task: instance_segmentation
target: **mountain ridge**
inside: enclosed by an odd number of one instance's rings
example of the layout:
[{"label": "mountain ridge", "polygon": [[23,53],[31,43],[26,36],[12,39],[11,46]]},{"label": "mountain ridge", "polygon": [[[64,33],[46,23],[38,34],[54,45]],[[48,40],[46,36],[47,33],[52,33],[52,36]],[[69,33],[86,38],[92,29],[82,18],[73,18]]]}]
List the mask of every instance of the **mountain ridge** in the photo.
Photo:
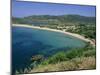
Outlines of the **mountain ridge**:
[{"label": "mountain ridge", "polygon": [[48,22],[49,21],[54,22],[58,23],[56,22],[65,23],[72,23],[79,24],[77,23],[90,24],[95,24],[96,22],[96,17],[90,17],[78,15],[72,14],[74,15],[70,14],[72,15],[68,14],[70,15],[61,15],[57,16],[49,15],[34,15],[21,18],[18,18],[14,17],[13,16],[12,21],[19,20],[25,22],[30,22],[39,21],[43,21]]}]

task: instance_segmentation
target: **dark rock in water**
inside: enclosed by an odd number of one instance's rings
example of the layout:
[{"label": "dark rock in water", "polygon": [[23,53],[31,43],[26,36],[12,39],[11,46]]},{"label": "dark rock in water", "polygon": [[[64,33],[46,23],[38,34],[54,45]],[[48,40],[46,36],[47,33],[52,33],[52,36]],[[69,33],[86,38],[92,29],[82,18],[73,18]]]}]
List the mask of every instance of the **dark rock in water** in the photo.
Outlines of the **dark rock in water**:
[{"label": "dark rock in water", "polygon": [[34,55],[36,56],[32,56],[31,61],[38,61],[38,62],[44,59],[43,55]]}]

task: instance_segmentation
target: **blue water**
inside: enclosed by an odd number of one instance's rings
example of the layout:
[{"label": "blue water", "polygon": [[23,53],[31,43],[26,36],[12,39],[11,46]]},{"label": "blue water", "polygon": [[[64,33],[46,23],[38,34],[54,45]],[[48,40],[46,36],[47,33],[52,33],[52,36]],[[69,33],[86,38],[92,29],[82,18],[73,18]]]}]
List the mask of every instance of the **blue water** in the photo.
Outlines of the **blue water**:
[{"label": "blue water", "polygon": [[83,47],[87,44],[85,42],[81,40],[71,36],[63,34],[63,33],[56,32],[44,30],[34,29],[22,27],[12,27],[12,68],[14,72],[16,69],[25,68],[23,67],[28,67],[29,63],[30,65],[30,60],[31,56],[39,54],[45,55],[43,56],[48,57],[60,51],[65,50],[70,50],[72,48],[76,48]]}]

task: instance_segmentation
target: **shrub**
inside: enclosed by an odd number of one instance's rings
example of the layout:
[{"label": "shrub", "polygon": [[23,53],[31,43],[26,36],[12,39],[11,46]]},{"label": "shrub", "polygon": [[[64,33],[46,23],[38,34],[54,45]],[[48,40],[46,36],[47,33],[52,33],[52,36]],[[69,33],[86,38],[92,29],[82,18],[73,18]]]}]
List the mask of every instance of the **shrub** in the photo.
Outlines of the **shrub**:
[{"label": "shrub", "polygon": [[41,64],[46,65],[47,64],[51,64],[52,62],[52,64],[63,61],[67,60],[66,55],[64,52],[60,52],[56,54],[51,57],[48,58],[48,59],[41,63]]},{"label": "shrub", "polygon": [[85,52],[84,51],[83,56],[87,57],[91,56],[95,56],[96,55],[96,51],[94,50],[89,50]]},{"label": "shrub", "polygon": [[73,58],[82,56],[83,52],[83,49],[73,49],[75,50],[71,50],[67,52],[66,53],[66,58],[71,59]]},{"label": "shrub", "polygon": [[30,73],[37,72],[44,72],[55,71],[59,71],[72,70],[79,70],[83,69],[81,70],[86,69],[95,69],[96,68],[96,64],[95,59],[94,57],[80,57],[78,58],[74,58],[68,61],[63,61],[58,63],[45,65],[38,66],[38,67],[33,69],[33,70],[30,71]]},{"label": "shrub", "polygon": [[57,53],[57,54],[50,58],[48,62],[51,63],[57,63],[58,62],[67,60],[66,57],[66,56],[64,52],[61,52]]}]

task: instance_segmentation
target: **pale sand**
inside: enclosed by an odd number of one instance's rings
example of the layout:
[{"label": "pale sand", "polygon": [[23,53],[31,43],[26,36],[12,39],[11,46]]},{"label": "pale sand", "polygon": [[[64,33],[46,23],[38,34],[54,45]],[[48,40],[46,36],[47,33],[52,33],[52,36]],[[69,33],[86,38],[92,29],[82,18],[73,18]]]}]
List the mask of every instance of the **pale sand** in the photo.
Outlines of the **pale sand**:
[{"label": "pale sand", "polygon": [[24,27],[31,28],[39,29],[43,30],[47,30],[57,32],[63,33],[69,35],[70,35],[77,38],[82,40],[86,42],[88,42],[94,46],[95,46],[95,43],[89,39],[84,37],[81,35],[73,33],[67,32],[60,30],[47,28],[45,27],[33,26],[25,24],[13,24],[12,26]]}]

